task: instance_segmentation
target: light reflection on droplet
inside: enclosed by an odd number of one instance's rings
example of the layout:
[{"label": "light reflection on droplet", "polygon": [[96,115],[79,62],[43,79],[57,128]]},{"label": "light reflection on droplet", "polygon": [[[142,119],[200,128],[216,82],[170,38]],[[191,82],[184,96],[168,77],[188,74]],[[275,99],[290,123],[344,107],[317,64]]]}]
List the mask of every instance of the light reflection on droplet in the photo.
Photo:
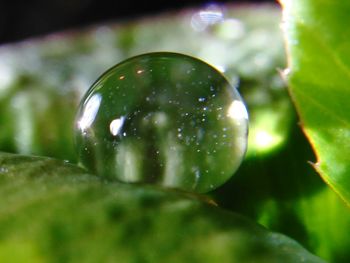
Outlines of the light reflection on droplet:
[{"label": "light reflection on droplet", "polygon": [[119,132],[120,132],[125,120],[125,118],[123,115],[121,118],[115,119],[110,123],[110,131],[113,136],[115,136],[119,134]]},{"label": "light reflection on droplet", "polygon": [[217,64],[213,64],[213,66],[221,72],[223,73],[227,70],[226,69],[224,65]]},{"label": "light reflection on droplet", "polygon": [[94,120],[96,116],[101,103],[102,98],[100,94],[98,93],[96,94],[95,94],[88,100],[86,105],[85,106],[84,111],[82,116],[78,122],[78,127],[79,127],[81,131],[83,131],[87,128],[90,127]]},{"label": "light reflection on droplet", "polygon": [[139,70],[137,70],[136,72],[137,74],[141,74],[145,71],[141,69]]},{"label": "light reflection on droplet", "polygon": [[227,113],[227,116],[237,121],[246,120],[248,119],[248,114],[245,106],[242,102],[238,100],[234,100],[230,106]]}]

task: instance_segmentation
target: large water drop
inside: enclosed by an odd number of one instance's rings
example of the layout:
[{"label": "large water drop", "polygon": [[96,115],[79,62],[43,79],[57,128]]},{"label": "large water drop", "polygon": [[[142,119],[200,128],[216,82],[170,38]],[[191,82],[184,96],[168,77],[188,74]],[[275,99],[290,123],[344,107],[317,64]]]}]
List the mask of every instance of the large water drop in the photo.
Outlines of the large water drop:
[{"label": "large water drop", "polygon": [[78,111],[76,125],[76,137],[79,159],[81,164],[98,175],[126,182],[136,182],[157,184],[201,193],[210,191],[221,185],[231,177],[240,165],[245,154],[247,142],[248,118],[245,106],[239,94],[218,70],[202,61],[192,57],[174,53],[161,52],[145,54],[131,58],[115,66],[102,75],[87,92]]}]

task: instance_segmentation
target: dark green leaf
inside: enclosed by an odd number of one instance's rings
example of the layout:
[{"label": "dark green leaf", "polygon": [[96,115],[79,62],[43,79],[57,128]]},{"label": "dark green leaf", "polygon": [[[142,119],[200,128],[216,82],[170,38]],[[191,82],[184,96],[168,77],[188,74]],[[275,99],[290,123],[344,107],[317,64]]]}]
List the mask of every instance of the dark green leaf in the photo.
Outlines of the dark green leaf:
[{"label": "dark green leaf", "polygon": [[6,154],[0,154],[0,262],[105,262],[109,261],[128,262],[279,262],[324,262],[309,253],[294,241],[280,234],[272,233],[237,214],[225,211],[202,200],[196,196],[170,190],[162,190],[150,186],[130,185],[113,182],[103,182],[98,177],[84,173],[82,169],[57,160]]}]

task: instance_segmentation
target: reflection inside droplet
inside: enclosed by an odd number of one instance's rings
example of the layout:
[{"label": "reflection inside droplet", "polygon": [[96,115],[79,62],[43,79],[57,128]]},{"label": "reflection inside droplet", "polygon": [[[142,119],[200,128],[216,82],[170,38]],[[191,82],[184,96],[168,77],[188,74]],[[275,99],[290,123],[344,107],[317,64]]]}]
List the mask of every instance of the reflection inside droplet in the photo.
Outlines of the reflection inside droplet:
[{"label": "reflection inside droplet", "polygon": [[110,131],[113,136],[114,136],[118,135],[121,130],[122,127],[125,120],[125,118],[123,115],[121,118],[115,119],[110,123]]}]

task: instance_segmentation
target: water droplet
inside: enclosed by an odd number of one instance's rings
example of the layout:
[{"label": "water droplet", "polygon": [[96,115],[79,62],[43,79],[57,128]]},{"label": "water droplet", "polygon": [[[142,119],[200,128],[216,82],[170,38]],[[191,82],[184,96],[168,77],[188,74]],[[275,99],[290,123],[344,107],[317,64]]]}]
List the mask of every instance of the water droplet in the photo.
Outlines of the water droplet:
[{"label": "water droplet", "polygon": [[103,74],[88,91],[81,104],[77,115],[76,130],[77,149],[80,163],[91,171],[101,176],[115,178],[124,182],[141,182],[162,185],[197,192],[207,192],[227,181],[237,169],[243,158],[246,149],[248,120],[246,110],[236,89],[232,87],[219,71],[202,61],[185,55],[164,52],[145,54],[129,59],[117,65]]}]

